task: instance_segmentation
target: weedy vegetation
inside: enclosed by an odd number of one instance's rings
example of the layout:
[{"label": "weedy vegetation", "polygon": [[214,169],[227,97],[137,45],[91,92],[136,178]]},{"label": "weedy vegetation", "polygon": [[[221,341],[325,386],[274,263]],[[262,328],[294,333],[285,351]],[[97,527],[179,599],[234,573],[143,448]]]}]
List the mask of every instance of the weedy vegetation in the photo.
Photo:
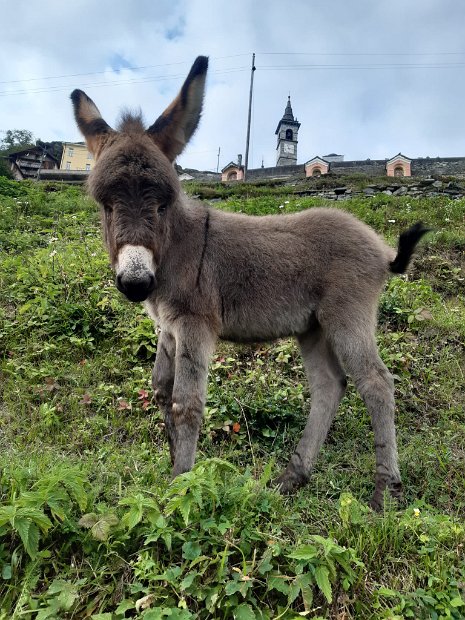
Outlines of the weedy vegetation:
[{"label": "weedy vegetation", "polygon": [[[158,337],[142,308],[124,301],[115,288],[100,235],[97,208],[80,188],[0,180],[0,619],[173,619],[412,618],[428,619],[465,618],[465,404],[464,389],[465,291],[464,281],[465,201],[443,197],[418,199],[386,196],[356,198],[336,203],[368,223],[394,244],[399,232],[420,219],[436,229],[421,246],[408,277],[391,277],[381,301],[379,338],[381,357],[395,377],[400,464],[406,495],[403,506],[387,501],[382,515],[368,509],[374,467],[373,436],[365,408],[353,387],[347,392],[309,484],[292,497],[281,497],[267,486],[288,457],[305,422],[306,382],[297,349],[291,341],[240,347],[221,344],[211,364],[205,419],[195,469],[169,482],[170,459],[161,416],[153,403],[150,378]],[[294,196],[291,188],[241,185],[227,191],[216,207],[252,214],[288,212],[325,205],[323,199]]]}]

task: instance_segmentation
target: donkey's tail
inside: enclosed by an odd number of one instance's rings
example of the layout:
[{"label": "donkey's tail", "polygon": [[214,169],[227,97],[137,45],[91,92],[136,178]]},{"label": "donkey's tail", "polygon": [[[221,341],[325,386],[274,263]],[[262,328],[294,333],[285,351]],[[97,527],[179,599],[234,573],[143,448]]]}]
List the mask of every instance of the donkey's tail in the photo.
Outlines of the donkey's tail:
[{"label": "donkey's tail", "polygon": [[417,244],[424,234],[425,234],[433,229],[424,226],[422,222],[418,222],[402,233],[399,238],[397,254],[395,258],[390,264],[390,272],[400,274],[405,272],[411,259],[412,255]]}]

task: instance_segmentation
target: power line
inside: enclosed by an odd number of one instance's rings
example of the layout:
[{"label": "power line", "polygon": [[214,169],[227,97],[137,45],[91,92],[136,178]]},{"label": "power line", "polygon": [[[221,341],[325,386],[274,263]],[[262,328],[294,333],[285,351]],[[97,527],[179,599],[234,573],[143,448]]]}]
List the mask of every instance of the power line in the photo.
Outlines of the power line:
[{"label": "power line", "polygon": [[[106,86],[117,86],[131,84],[137,84],[177,79],[181,79],[185,76],[184,72],[180,74],[176,74],[159,76],[148,76],[144,78],[115,81],[92,82],[81,85],[82,88],[86,88],[90,87],[95,88]],[[45,87],[41,87],[34,89],[26,89],[14,91],[0,91],[0,96],[39,94],[53,92],[65,91],[74,88],[75,85],[56,85],[58,86]],[[244,66],[235,68],[213,71],[212,74],[217,75],[224,75],[247,70],[249,68]]]},{"label": "power line", "polygon": [[[109,70],[116,71],[112,69],[106,69],[102,71],[67,74],[52,76],[39,77],[5,81],[0,81],[0,84],[8,84],[48,80],[75,77],[81,77],[85,76],[106,74]],[[174,66],[177,65],[191,65],[192,60],[188,61],[181,61],[173,63],[157,64],[153,65],[120,67],[117,71],[124,70],[137,71],[154,68]],[[249,54],[243,53],[242,54],[238,54],[216,57],[212,57],[212,60],[219,60],[244,56],[249,56]]]},{"label": "power line", "polygon": [[[277,64],[263,65],[257,64],[257,68],[264,71],[272,71],[355,70],[418,69],[436,70],[453,69],[465,67],[465,62],[457,62],[401,63],[388,62],[386,63],[358,63],[332,64],[328,63],[320,64]],[[109,80],[90,82],[81,85],[82,88],[94,88],[134,84],[183,79],[184,73],[149,76],[118,80]],[[39,94],[64,91],[74,88],[75,83],[66,85],[61,84],[35,87],[29,89],[25,88],[18,90],[8,90],[0,91],[0,97]],[[365,54],[359,53],[355,54],[278,52],[261,53],[265,56],[289,55],[354,56],[381,56],[389,54]],[[219,76],[237,72],[247,71],[247,66],[239,66],[212,71],[211,74]],[[31,78],[23,81],[28,82],[44,79],[52,79],[105,74],[100,72],[71,74],[46,78]],[[148,65],[144,67],[135,67],[130,70],[140,70],[151,67],[163,67],[188,64],[184,62],[179,62],[160,65]],[[217,57],[216,60],[243,56],[247,54],[237,54],[229,56]],[[437,55],[458,55],[463,53],[455,52],[442,52]],[[427,56],[427,53],[415,53],[416,56]],[[10,83],[23,82],[22,80],[15,80]],[[398,53],[392,53],[396,56],[405,55]],[[7,84],[10,82],[0,82],[0,84]]]},{"label": "power line", "polygon": [[316,64],[294,65],[258,65],[259,70],[298,70],[331,69],[343,70],[346,69],[356,70],[373,69],[397,69],[401,68],[416,69],[449,69],[465,67],[465,62],[458,62],[456,63],[383,63],[359,64]]},{"label": "power line", "polygon": [[463,52],[356,52],[358,53],[336,52],[261,52],[256,55],[296,55],[319,56],[438,56],[461,55],[465,55],[465,51]]},{"label": "power line", "polygon": [[329,63],[321,64],[309,64],[295,65],[297,64],[289,65],[262,65],[262,67],[280,68],[295,67],[302,68],[318,66],[319,67],[356,67],[360,66],[379,67],[387,66],[400,67],[407,66],[405,67],[442,66],[461,66],[465,65],[465,61],[460,62],[441,62],[419,63],[396,63],[392,62],[386,63],[368,63],[364,65],[360,64],[352,64],[348,63],[342,64],[327,64]]}]

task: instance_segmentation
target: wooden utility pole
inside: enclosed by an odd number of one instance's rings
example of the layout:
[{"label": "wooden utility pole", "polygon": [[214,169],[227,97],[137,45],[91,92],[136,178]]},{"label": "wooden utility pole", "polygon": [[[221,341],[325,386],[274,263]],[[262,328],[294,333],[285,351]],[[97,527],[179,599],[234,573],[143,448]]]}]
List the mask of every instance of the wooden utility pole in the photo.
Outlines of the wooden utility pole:
[{"label": "wooden utility pole", "polygon": [[243,176],[245,182],[247,174],[248,168],[248,159],[249,151],[250,133],[251,117],[252,103],[253,89],[254,73],[256,69],[255,64],[255,53],[253,53],[252,58],[251,76],[250,85],[249,101],[248,116],[247,130],[246,145],[245,154],[244,177]]}]

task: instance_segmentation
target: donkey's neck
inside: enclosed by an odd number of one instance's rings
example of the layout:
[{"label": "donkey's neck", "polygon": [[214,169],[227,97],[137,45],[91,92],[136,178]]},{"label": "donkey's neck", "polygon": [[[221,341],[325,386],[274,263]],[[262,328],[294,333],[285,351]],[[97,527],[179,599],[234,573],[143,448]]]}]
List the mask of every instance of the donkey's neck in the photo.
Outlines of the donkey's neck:
[{"label": "donkey's neck", "polygon": [[209,209],[199,201],[195,201],[182,194],[179,200],[174,206],[161,258],[160,267],[167,277],[180,276],[184,274],[186,278],[190,275],[196,264],[200,264],[204,258],[208,242],[209,224]]}]

